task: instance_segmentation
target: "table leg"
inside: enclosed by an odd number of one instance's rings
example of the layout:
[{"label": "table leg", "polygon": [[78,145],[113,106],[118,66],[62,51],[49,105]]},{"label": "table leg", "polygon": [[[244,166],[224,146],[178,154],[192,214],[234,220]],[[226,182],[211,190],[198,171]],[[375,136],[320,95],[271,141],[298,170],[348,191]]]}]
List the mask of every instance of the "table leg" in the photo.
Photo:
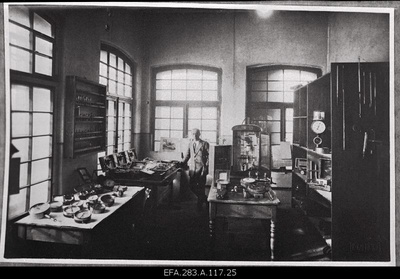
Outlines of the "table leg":
[{"label": "table leg", "polygon": [[272,218],[270,221],[270,243],[271,257],[271,261],[275,260],[274,259],[274,251],[275,237],[274,239],[275,235],[275,222]]},{"label": "table leg", "polygon": [[212,260],[215,256],[215,230],[216,212],[215,206],[213,203],[209,203],[209,236],[210,240],[209,245],[210,253]]}]

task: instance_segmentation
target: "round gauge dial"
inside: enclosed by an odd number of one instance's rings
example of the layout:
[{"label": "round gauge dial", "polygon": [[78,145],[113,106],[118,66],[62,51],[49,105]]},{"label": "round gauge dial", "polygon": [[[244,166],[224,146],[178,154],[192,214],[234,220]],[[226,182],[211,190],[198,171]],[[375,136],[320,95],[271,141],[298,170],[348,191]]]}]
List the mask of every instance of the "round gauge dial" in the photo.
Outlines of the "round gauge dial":
[{"label": "round gauge dial", "polygon": [[313,123],[312,121],[311,127],[312,131],[317,134],[321,134],[322,133],[326,130],[326,126],[324,122],[320,121],[314,121]]}]

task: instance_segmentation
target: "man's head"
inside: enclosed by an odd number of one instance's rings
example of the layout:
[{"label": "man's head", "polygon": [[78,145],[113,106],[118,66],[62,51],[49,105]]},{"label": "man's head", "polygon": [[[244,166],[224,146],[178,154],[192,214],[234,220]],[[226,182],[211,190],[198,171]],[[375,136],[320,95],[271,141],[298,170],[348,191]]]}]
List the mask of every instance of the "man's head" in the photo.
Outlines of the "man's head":
[{"label": "man's head", "polygon": [[192,130],[190,135],[193,140],[198,140],[200,138],[200,134],[201,134],[199,129],[195,128],[193,129]]}]

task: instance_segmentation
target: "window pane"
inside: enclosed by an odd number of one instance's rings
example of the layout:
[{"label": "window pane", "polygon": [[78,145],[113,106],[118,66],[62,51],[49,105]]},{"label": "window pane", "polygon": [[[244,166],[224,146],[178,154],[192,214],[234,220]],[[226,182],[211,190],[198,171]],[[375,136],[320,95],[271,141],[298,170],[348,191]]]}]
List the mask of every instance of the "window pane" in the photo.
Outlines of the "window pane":
[{"label": "window pane", "polygon": [[34,29],[38,31],[51,37],[52,37],[52,27],[50,23],[35,13],[34,16],[34,26],[33,24]]},{"label": "window pane", "polygon": [[124,115],[128,117],[132,116],[131,115],[131,105],[127,103],[125,103],[125,111]]},{"label": "window pane", "polygon": [[286,120],[293,120],[293,109],[291,108],[287,108],[285,111],[286,116]]},{"label": "window pane", "polygon": [[109,78],[115,81],[117,78],[117,71],[113,68],[109,67]]},{"label": "window pane", "polygon": [[99,83],[103,85],[107,86],[107,79],[103,77],[99,77]]},{"label": "window pane", "polygon": [[156,90],[156,99],[159,100],[171,100],[171,91],[169,90]]},{"label": "window pane", "polygon": [[110,117],[111,116],[115,115],[115,103],[114,101],[110,101],[109,99],[108,104],[107,113]]},{"label": "window pane", "polygon": [[162,137],[170,137],[170,131],[168,130],[156,130],[156,131],[155,135],[156,139],[160,139]]},{"label": "window pane", "polygon": [[115,94],[116,92],[116,82],[111,80],[109,80],[108,89],[109,93],[111,94]]},{"label": "window pane", "polygon": [[155,122],[155,128],[158,129],[170,129],[170,119],[156,119]]},{"label": "window pane", "polygon": [[301,71],[301,81],[311,81],[316,79],[317,78],[317,74],[315,73],[305,71]]},{"label": "window pane", "polygon": [[132,75],[128,74],[125,74],[125,82],[124,80],[125,84],[132,86]]},{"label": "window pane", "polygon": [[267,80],[267,73],[264,71],[260,72],[256,72],[251,74],[251,80]]},{"label": "window pane", "polygon": [[53,56],[53,44],[50,42],[41,38],[37,37],[36,38],[36,51],[37,51],[41,53],[49,56]]},{"label": "window pane", "polygon": [[268,80],[283,80],[283,70],[279,69],[281,70],[274,70],[268,71]]},{"label": "window pane", "polygon": [[280,139],[280,133],[271,133],[271,144],[280,144],[281,140]]},{"label": "window pane", "polygon": [[269,120],[279,120],[281,119],[280,114],[280,109],[267,109],[266,112],[268,121]]},{"label": "window pane", "polygon": [[126,117],[124,121],[124,129],[130,129],[131,127],[131,119],[130,117]]},{"label": "window pane", "polygon": [[33,111],[41,111],[50,112],[52,111],[51,96],[51,92],[49,89],[34,87],[33,90]]},{"label": "window pane", "polygon": [[122,59],[123,58],[118,57],[118,69],[122,71],[124,70],[124,63]]},{"label": "window pane", "polygon": [[183,80],[186,79],[186,69],[178,69],[176,70],[172,70],[172,74],[171,78],[174,79],[179,79]]},{"label": "window pane", "polygon": [[116,59],[117,59],[115,54],[111,53],[110,52],[109,59],[109,65],[113,67],[116,67]]},{"label": "window pane", "polygon": [[156,89],[171,89],[171,81],[169,80],[157,80],[156,83]]},{"label": "window pane", "polygon": [[100,63],[100,75],[104,77],[107,77],[107,65],[102,63]]},{"label": "window pane", "polygon": [[170,80],[172,75],[172,71],[165,71],[161,72],[158,72],[156,75],[156,79],[159,80],[159,79],[164,80]]},{"label": "window pane", "polygon": [[217,119],[217,108],[213,107],[208,108],[204,107],[202,111],[202,118],[205,119]]},{"label": "window pane", "polygon": [[289,103],[293,103],[294,101],[294,94],[291,90],[291,92],[285,92],[284,95],[284,102]]},{"label": "window pane", "polygon": [[29,114],[27,113],[12,113],[12,137],[25,136],[29,136]]},{"label": "window pane", "polygon": [[107,145],[113,145],[115,143],[115,139],[114,138],[115,132],[111,131],[108,131],[107,134]]},{"label": "window pane", "polygon": [[132,87],[130,86],[125,85],[125,96],[128,97],[132,97]]},{"label": "window pane", "polygon": [[268,121],[267,124],[267,131],[270,132],[280,132],[281,130],[281,128],[280,121]]},{"label": "window pane", "polygon": [[107,51],[103,50],[101,50],[100,55],[100,61],[104,63],[107,63]]},{"label": "window pane", "polygon": [[181,107],[171,107],[171,118],[183,118],[183,108]]},{"label": "window pane", "polygon": [[180,130],[176,131],[174,130],[170,132],[170,137],[175,138],[182,138],[183,136],[183,130]]},{"label": "window pane", "polygon": [[124,78],[125,74],[121,71],[118,70],[117,73],[117,79],[119,83],[124,83]]},{"label": "window pane", "polygon": [[293,122],[291,121],[287,121],[286,124],[286,132],[292,132],[293,130]]},{"label": "window pane", "polygon": [[217,90],[218,88],[218,82],[216,81],[203,81],[203,82],[202,86],[203,90]]},{"label": "window pane", "polygon": [[286,91],[293,91],[297,88],[301,86],[300,82],[296,81],[297,82],[285,82],[284,89]]},{"label": "window pane", "polygon": [[218,92],[216,91],[203,91],[202,98],[202,100],[207,101],[218,101]]},{"label": "window pane", "polygon": [[293,133],[286,133],[285,136],[285,141],[288,142],[292,143],[293,141]]},{"label": "window pane", "polygon": [[10,23],[9,28],[10,39],[10,43],[22,47],[29,49],[31,49],[30,31],[26,29],[12,23]]},{"label": "window pane", "polygon": [[124,85],[121,83],[117,82],[117,94],[123,96],[124,96]]},{"label": "window pane", "polygon": [[200,91],[187,91],[187,100],[192,100],[201,101],[202,99],[202,92]]},{"label": "window pane", "polygon": [[185,90],[186,88],[186,81],[177,80],[173,80],[172,83],[172,89]]},{"label": "window pane", "polygon": [[118,117],[118,130],[124,129],[123,128],[124,122],[123,124],[124,121],[122,117]]},{"label": "window pane", "polygon": [[155,117],[160,118],[169,118],[171,114],[170,112],[171,108],[170,107],[162,106],[158,106],[157,108],[156,106]]},{"label": "window pane", "polygon": [[268,94],[268,102],[283,102],[283,92],[273,92],[269,91]]},{"label": "window pane", "polygon": [[202,83],[203,82],[195,80],[197,81],[188,81],[187,84],[187,89],[190,90],[201,90],[202,88]]},{"label": "window pane", "polygon": [[159,141],[155,141],[154,144],[154,151],[159,151],[160,149],[160,142]]},{"label": "window pane", "polygon": [[51,115],[46,113],[34,113],[33,116],[33,135],[38,135],[51,134],[52,132],[51,125],[52,127],[51,119]]},{"label": "window pane", "polygon": [[131,74],[131,68],[126,62],[125,64],[125,72],[129,74]]},{"label": "window pane", "polygon": [[125,142],[129,142],[131,141],[130,130],[125,130],[124,133],[124,137],[123,141]]},{"label": "window pane", "polygon": [[203,71],[203,79],[206,80],[218,80],[218,74],[215,72],[207,71]]},{"label": "window pane", "polygon": [[27,186],[29,184],[28,177],[28,167],[29,163],[22,163],[24,164],[20,164],[20,176],[19,180],[20,186],[21,187]]},{"label": "window pane", "polygon": [[30,200],[30,206],[32,206],[38,203],[47,202],[48,200],[49,181],[45,181],[45,182],[40,183],[31,187]]},{"label": "window pane", "polygon": [[24,72],[31,73],[32,63],[32,56],[30,52],[16,48],[11,46],[10,49],[10,65],[11,69]]},{"label": "window pane", "polygon": [[53,60],[49,58],[40,56],[41,55],[35,55],[35,72],[50,76],[52,75],[52,66]]},{"label": "window pane", "polygon": [[202,71],[200,70],[192,69],[188,69],[187,72],[187,79],[192,80],[201,80],[202,78]]},{"label": "window pane", "polygon": [[182,130],[183,128],[183,120],[181,119],[171,119],[171,129],[176,130]]},{"label": "window pane", "polygon": [[174,90],[176,91],[172,91],[172,100],[186,100],[186,91],[182,90]]},{"label": "window pane", "polygon": [[217,121],[215,120],[203,120],[202,123],[202,130],[217,130]]},{"label": "window pane", "polygon": [[24,162],[29,160],[29,138],[24,138],[22,139],[16,139],[12,140],[12,143],[18,151],[14,156],[16,157],[20,157],[21,158],[21,162]]},{"label": "window pane", "polygon": [[49,166],[50,160],[48,159],[42,159],[44,160],[34,161],[32,163],[31,182],[31,183],[35,183],[40,181],[45,180],[50,178],[50,164]]},{"label": "window pane", "polygon": [[265,92],[252,92],[251,95],[251,101],[254,102],[266,102],[267,100],[267,93]]},{"label": "window pane", "polygon": [[201,120],[188,120],[188,130],[190,131],[195,128],[196,128],[200,129],[201,127]]},{"label": "window pane", "polygon": [[114,151],[114,147],[112,146],[108,146],[107,149],[107,154],[112,154]]},{"label": "window pane", "polygon": [[191,107],[193,108],[189,108],[189,119],[201,119],[201,114],[202,112],[200,107]]},{"label": "window pane", "polygon": [[12,110],[16,110],[29,111],[29,87],[27,86],[12,84],[11,87],[12,106]]},{"label": "window pane", "polygon": [[114,116],[109,116],[107,122],[107,129],[110,130],[115,130],[115,124],[116,120]]},{"label": "window pane", "polygon": [[285,80],[296,81],[300,81],[300,71],[298,70],[284,70],[284,78]]},{"label": "window pane", "polygon": [[274,81],[276,82],[268,82],[268,91],[283,91],[283,82],[279,81]]},{"label": "window pane", "polygon": [[204,140],[208,141],[210,143],[216,143],[217,137],[217,133],[215,132],[211,132],[207,131],[206,133],[205,131],[201,133],[201,138]]},{"label": "window pane", "polygon": [[267,89],[267,84],[266,82],[256,81],[254,82],[252,82],[251,90],[258,91],[266,91]]},{"label": "window pane", "polygon": [[13,6],[9,7],[9,15],[10,19],[28,27],[30,26],[29,16],[29,12],[28,8],[20,6],[16,7],[11,7]]},{"label": "window pane", "polygon": [[33,160],[46,157],[50,157],[51,155],[52,142],[51,137],[47,136],[43,137],[35,137],[33,138],[32,157]]},{"label": "window pane", "polygon": [[25,206],[27,198],[27,189],[21,189],[19,193],[14,195],[9,195],[9,199],[8,206],[9,213],[8,218],[10,219],[18,216],[22,214],[27,210]]}]

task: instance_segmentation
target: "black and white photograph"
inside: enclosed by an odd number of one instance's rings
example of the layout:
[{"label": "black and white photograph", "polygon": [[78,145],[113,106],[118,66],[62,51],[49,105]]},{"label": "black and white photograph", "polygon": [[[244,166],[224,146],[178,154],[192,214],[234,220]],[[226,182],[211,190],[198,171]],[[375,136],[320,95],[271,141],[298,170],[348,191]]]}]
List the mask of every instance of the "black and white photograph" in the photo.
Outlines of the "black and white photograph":
[{"label": "black and white photograph", "polygon": [[400,192],[396,187],[400,172],[396,159],[398,152],[400,98],[396,94],[400,87],[398,55],[400,38],[400,1],[192,1],[172,2],[3,2],[0,9],[0,221],[0,266],[62,266],[163,267],[162,276],[241,276],[239,267],[311,266],[315,267],[352,266],[396,267],[400,265]]}]

